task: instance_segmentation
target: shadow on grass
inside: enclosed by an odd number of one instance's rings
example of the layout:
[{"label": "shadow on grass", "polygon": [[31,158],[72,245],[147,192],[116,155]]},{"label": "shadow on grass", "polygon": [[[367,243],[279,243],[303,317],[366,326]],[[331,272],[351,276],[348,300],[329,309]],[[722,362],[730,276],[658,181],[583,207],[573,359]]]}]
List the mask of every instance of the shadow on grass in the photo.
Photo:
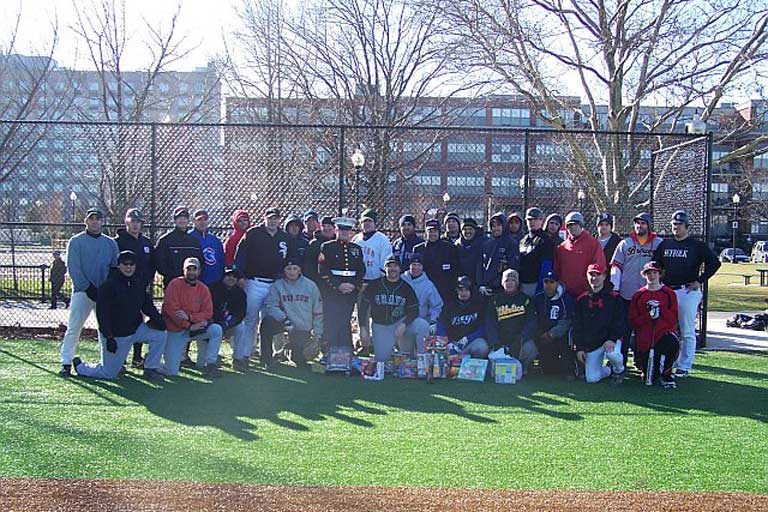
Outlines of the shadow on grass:
[{"label": "shadow on grass", "polygon": [[[202,378],[199,372],[190,370],[159,385],[149,383],[130,373],[112,382],[76,378],[65,380],[53,377],[59,383],[86,389],[108,402],[105,406],[141,405],[154,415],[182,425],[213,427],[242,440],[257,440],[257,422],[265,421],[284,429],[298,432],[311,431],[312,422],[337,420],[361,429],[375,428],[380,417],[401,412],[446,416],[458,420],[489,424],[495,424],[499,415],[539,414],[567,422],[576,422],[595,415],[653,415],[744,417],[768,424],[768,391],[763,387],[723,381],[721,375],[764,381],[765,373],[706,365],[707,357],[697,363],[697,376],[682,381],[679,389],[672,391],[644,387],[636,376],[627,380],[621,388],[613,388],[604,383],[590,385],[546,376],[532,376],[513,386],[469,382],[437,381],[431,385],[421,381],[388,379],[382,382],[364,382],[358,377],[328,376],[284,366],[275,371],[253,371],[243,375],[224,370],[222,378],[211,381]],[[5,349],[0,351],[17,364],[29,366],[52,375],[56,372]],[[596,408],[587,404],[614,404],[610,407]]]}]

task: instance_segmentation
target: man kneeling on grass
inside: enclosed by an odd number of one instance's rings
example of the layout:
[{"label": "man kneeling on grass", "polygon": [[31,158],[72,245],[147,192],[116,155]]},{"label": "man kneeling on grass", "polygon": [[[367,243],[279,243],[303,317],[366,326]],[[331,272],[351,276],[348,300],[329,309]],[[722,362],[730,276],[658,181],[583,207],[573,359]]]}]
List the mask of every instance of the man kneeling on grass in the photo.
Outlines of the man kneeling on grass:
[{"label": "man kneeling on grass", "polygon": [[166,289],[162,308],[163,316],[167,323],[169,332],[164,355],[165,369],[169,375],[177,375],[188,343],[192,339],[197,341],[198,354],[197,359],[197,367],[202,370],[207,377],[219,377],[218,362],[218,355],[223,333],[221,325],[211,322],[213,315],[213,307],[211,294],[207,286],[198,280],[201,269],[199,259],[190,257],[185,260],[183,266],[184,276],[172,279]]},{"label": "man kneeling on grass", "polygon": [[385,276],[369,283],[364,292],[360,302],[360,338],[364,345],[369,345],[371,336],[368,330],[368,323],[369,311],[372,319],[373,342],[376,362],[387,362],[391,356],[396,342],[400,347],[407,329],[421,333],[422,341],[429,329],[429,325],[427,321],[419,317],[419,302],[413,289],[406,281],[401,278],[400,269],[400,261],[395,255],[389,255],[385,261]]},{"label": "man kneeling on grass", "polygon": [[[73,367],[80,376],[104,379],[113,379],[118,375],[129,352],[134,343],[148,343],[149,351],[144,364],[143,376],[150,380],[162,380],[162,375],[158,371],[166,342],[165,322],[153,303],[149,293],[135,274],[136,266],[136,254],[131,251],[121,251],[117,261],[117,271],[113,270],[107,280],[99,287],[96,302],[96,312],[99,329],[99,339],[101,346],[101,363],[83,363],[79,357],[73,358]],[[143,313],[149,317],[148,324],[143,323]]]},{"label": "man kneeling on grass", "polygon": [[[577,359],[585,368],[585,375],[587,383],[594,383],[612,376],[611,385],[621,384],[624,376],[624,363],[621,351],[621,336],[625,329],[625,321],[624,306],[618,293],[614,292],[610,281],[606,282],[605,268],[600,264],[590,264],[587,269],[587,277],[590,289],[579,296],[577,300],[574,327],[574,336],[577,352]],[[603,364],[605,357],[610,362],[607,366]]]},{"label": "man kneeling on grass", "polygon": [[677,296],[674,290],[660,282],[661,270],[657,262],[651,261],[643,265],[642,274],[648,284],[633,294],[629,311],[629,321],[636,333],[635,363],[647,385],[659,384],[666,389],[676,389],[676,384],[672,369],[673,365],[677,359],[680,347],[680,339],[677,331],[678,315],[678,305]]}]

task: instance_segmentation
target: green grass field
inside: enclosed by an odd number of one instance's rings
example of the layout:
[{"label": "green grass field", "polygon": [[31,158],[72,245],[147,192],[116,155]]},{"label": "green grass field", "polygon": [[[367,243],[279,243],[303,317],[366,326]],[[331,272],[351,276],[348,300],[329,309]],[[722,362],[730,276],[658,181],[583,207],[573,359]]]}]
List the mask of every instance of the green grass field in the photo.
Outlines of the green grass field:
[{"label": "green grass field", "polygon": [[[192,372],[158,386],[128,375],[113,383],[56,377],[57,344],[49,341],[1,340],[0,355],[0,476],[175,480],[283,484],[482,487],[548,489],[631,489],[768,492],[768,356],[708,352],[697,357],[697,373],[674,391],[644,387],[635,375],[617,390],[605,384],[570,383],[537,375],[516,386],[443,380],[431,385],[418,381],[365,382],[356,377],[323,376],[286,367],[275,373],[256,372],[244,375],[227,372],[212,384]],[[96,358],[95,343],[83,341],[79,352],[86,358]]]},{"label": "green grass field", "polygon": [[[709,282],[709,311],[722,311],[733,312],[762,310],[768,307],[765,301],[768,296],[768,288],[753,285],[759,285],[759,275],[756,271],[757,268],[768,268],[767,264],[740,264],[724,263],[717,273]],[[743,274],[752,274],[752,286],[744,286]]]}]

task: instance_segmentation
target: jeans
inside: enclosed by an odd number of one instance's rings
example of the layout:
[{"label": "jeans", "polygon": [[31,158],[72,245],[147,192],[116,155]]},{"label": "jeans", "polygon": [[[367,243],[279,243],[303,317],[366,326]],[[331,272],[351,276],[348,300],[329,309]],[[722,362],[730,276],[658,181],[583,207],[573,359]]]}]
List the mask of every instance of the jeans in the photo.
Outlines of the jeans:
[{"label": "jeans", "polygon": [[177,332],[168,332],[164,356],[164,368],[168,375],[177,375],[180,367],[181,362],[185,354],[187,342],[193,339],[197,341],[198,354],[197,361],[198,368],[202,368],[208,365],[212,365],[217,363],[219,350],[223,333],[220,325],[215,323],[209,325],[205,332],[192,338],[188,330]]},{"label": "jeans", "polygon": [[113,354],[106,349],[106,339],[99,335],[101,359],[100,363],[82,363],[75,368],[76,372],[82,376],[100,379],[114,379],[118,374],[133,344],[137,342],[148,343],[149,351],[144,366],[146,370],[160,368],[162,354],[165,349],[167,332],[149,328],[146,324],[141,323],[134,334],[128,336],[115,338],[117,349]]},{"label": "jeans", "polygon": [[62,365],[69,365],[74,357],[81,332],[86,321],[91,313],[95,308],[95,302],[88,298],[85,291],[80,291],[72,293],[67,330],[62,341],[60,352],[60,360]]}]

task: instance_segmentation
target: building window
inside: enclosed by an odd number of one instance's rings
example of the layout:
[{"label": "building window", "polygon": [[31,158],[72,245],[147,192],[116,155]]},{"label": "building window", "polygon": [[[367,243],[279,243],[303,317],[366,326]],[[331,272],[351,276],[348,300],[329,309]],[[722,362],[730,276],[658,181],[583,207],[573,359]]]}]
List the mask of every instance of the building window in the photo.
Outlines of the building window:
[{"label": "building window", "polygon": [[497,163],[521,163],[524,159],[524,144],[502,143],[493,143],[492,150],[492,162]]},{"label": "building window", "polygon": [[492,108],[492,124],[495,126],[530,126],[530,109],[526,108]]}]

